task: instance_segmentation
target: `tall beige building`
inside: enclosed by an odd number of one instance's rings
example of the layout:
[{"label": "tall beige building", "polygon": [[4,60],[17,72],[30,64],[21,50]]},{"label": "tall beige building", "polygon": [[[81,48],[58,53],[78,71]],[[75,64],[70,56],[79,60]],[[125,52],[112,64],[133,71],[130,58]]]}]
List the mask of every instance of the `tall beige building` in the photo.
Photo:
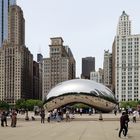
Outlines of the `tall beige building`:
[{"label": "tall beige building", "polygon": [[25,43],[25,21],[23,16],[23,12],[21,8],[19,6],[15,5],[11,6],[10,6],[9,12],[8,23],[8,42],[13,43],[11,44],[15,44],[19,46],[26,44]]},{"label": "tall beige building", "polygon": [[96,81],[96,82],[104,84],[103,83],[103,69],[99,68],[99,70],[95,72],[93,71],[94,72],[90,72],[90,80]]},{"label": "tall beige building", "polygon": [[43,61],[43,95],[43,100],[46,94],[47,95],[51,88],[55,86],[57,84],[63,81],[69,80],[71,79],[75,79],[75,60],[69,47],[63,45],[63,39],[61,37],[57,37],[55,38],[51,38],[51,45],[49,45],[50,47],[50,58],[44,58]]},{"label": "tall beige building", "polygon": [[112,85],[112,53],[110,53],[108,49],[107,52],[105,49],[104,53],[104,57],[103,68],[103,81],[104,85],[111,89]]},{"label": "tall beige building", "polygon": [[140,100],[140,34],[131,34],[131,20],[129,19],[129,15],[125,13],[125,11],[124,10],[119,18],[119,20],[117,29],[117,33],[115,37],[115,91],[116,97],[118,100],[119,101],[129,101],[133,100],[136,101]]},{"label": "tall beige building", "polygon": [[32,92],[33,72],[33,56],[25,45],[25,37],[24,20],[23,13],[20,7],[16,5],[10,7],[9,11],[8,36],[8,42],[6,39],[3,44],[3,45],[0,49],[0,100],[6,101],[6,102],[11,104],[15,104],[16,100],[23,98],[23,99],[27,99],[32,98]]}]

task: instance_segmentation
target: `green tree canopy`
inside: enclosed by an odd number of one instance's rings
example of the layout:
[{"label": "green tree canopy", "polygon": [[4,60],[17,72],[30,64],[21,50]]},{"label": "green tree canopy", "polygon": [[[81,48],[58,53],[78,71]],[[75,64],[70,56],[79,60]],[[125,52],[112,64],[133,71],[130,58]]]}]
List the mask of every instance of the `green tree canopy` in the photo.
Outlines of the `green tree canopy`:
[{"label": "green tree canopy", "polygon": [[77,103],[72,106],[75,108],[88,108],[91,107],[87,105],[82,103]]},{"label": "green tree canopy", "polygon": [[26,108],[26,100],[24,99],[20,99],[16,101],[16,103],[15,107],[19,109],[20,108]]},{"label": "green tree canopy", "polygon": [[43,106],[43,102],[40,100],[35,100],[31,99],[26,101],[26,106],[28,110],[33,110],[34,106],[37,106],[42,107]]},{"label": "green tree canopy", "polygon": [[131,107],[132,108],[136,108],[139,103],[138,101],[122,101],[120,104],[121,109],[122,108],[126,108]]},{"label": "green tree canopy", "polygon": [[10,106],[9,105],[9,104],[3,101],[0,101],[0,109],[8,110]]},{"label": "green tree canopy", "polygon": [[16,108],[22,108],[30,110],[33,110],[34,106],[37,106],[42,107],[43,105],[43,101],[39,100],[29,99],[30,100],[21,99],[19,100],[17,100],[16,104]]}]

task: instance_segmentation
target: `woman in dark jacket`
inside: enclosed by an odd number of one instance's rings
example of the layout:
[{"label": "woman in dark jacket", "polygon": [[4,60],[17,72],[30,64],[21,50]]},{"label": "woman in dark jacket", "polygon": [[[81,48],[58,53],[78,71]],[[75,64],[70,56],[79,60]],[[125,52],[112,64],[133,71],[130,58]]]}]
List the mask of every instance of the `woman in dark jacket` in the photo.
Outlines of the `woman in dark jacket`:
[{"label": "woman in dark jacket", "polygon": [[119,137],[121,137],[121,133],[124,129],[124,133],[123,133],[125,137],[126,137],[128,130],[128,126],[129,118],[127,113],[125,112],[123,112],[121,117],[120,118],[120,126]]}]

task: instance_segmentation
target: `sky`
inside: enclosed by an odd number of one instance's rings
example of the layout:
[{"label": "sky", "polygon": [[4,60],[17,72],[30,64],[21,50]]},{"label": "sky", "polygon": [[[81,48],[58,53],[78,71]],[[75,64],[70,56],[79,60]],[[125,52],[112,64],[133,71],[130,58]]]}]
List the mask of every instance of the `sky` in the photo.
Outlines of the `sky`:
[{"label": "sky", "polygon": [[104,50],[108,50],[112,51],[112,45],[116,32],[119,17],[122,13],[123,10],[129,15],[132,22],[132,34],[140,34],[140,0],[17,0],[17,4],[21,7],[24,13],[25,23],[25,39],[26,45],[34,56],[35,61],[37,53],[42,53],[43,57],[45,58],[49,57],[49,46],[51,37],[62,37],[64,41],[64,45],[68,45],[73,53],[74,57],[76,61],[76,73],[77,77],[80,77],[82,64],[81,63],[83,57],[88,57],[90,56],[95,57],[96,72],[99,68],[103,68],[103,64]]}]

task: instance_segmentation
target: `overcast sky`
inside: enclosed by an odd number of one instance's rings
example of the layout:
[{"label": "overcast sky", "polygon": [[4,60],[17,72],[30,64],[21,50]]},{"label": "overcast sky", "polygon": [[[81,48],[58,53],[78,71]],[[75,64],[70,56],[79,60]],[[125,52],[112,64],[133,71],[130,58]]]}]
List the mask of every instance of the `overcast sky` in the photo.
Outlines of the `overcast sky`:
[{"label": "overcast sky", "polygon": [[96,71],[99,67],[103,68],[103,60],[104,50],[110,50],[111,52],[112,43],[116,33],[116,29],[119,17],[124,9],[129,16],[132,21],[132,34],[136,34],[140,33],[140,0],[17,0],[18,5],[21,7],[24,12],[26,32],[26,45],[34,56],[34,60],[36,60],[36,53],[42,53],[44,58],[49,57],[49,46],[51,37],[62,37],[64,41],[64,45],[68,45],[71,49],[75,58],[76,62],[76,72],[79,77],[81,73],[81,61],[82,57],[86,57],[91,56],[95,58]]}]

